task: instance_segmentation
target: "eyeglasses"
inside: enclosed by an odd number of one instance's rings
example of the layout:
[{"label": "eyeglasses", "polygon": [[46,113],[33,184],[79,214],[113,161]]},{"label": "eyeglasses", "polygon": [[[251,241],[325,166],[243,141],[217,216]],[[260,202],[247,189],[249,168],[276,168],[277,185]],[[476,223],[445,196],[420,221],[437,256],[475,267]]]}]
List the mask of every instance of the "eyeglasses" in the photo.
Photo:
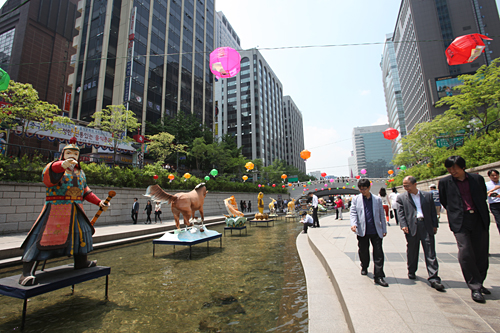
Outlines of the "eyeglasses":
[{"label": "eyeglasses", "polygon": [[370,188],[363,187],[359,187],[360,192],[361,191],[365,191],[369,189]]}]

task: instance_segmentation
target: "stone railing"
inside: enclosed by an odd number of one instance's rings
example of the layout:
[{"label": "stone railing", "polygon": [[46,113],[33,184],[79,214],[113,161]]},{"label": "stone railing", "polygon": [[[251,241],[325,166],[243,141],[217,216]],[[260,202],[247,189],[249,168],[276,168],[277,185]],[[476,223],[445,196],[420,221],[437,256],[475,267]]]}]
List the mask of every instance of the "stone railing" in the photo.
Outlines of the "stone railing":
[{"label": "stone railing", "polygon": [[[0,234],[5,234],[29,231],[41,212],[46,199],[46,186],[42,183],[28,183],[0,182]],[[138,222],[142,223],[147,219],[144,209],[149,198],[143,196],[147,189],[137,188],[118,188],[90,186],[94,193],[103,201],[110,190],[116,191],[116,196],[112,199],[110,209],[101,215],[97,223],[101,225],[106,225],[126,223],[132,223],[131,211],[134,198],[138,198],[139,206]],[[257,193],[243,193],[213,192],[209,191],[204,201],[204,215],[209,216],[227,214],[223,200],[234,194],[239,210],[239,204],[241,200],[252,202],[252,211],[257,212]],[[90,220],[99,209],[95,205],[85,202],[84,209]],[[163,204],[162,209],[162,220],[172,220],[173,216],[169,204]],[[265,194],[264,199],[266,211],[272,195],[277,200],[277,194]],[[288,199],[288,195],[281,194],[283,199]],[[186,191],[172,191],[173,194]],[[154,211],[151,215],[154,221]],[[197,215],[199,219],[199,211]]]}]

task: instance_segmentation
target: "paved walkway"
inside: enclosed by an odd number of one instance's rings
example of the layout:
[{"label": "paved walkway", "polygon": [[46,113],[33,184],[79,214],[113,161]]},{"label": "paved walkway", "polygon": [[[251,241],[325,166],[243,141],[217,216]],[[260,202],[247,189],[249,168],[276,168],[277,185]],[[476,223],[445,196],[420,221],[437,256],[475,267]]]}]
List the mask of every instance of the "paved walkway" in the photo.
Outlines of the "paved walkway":
[{"label": "paved walkway", "polygon": [[[320,219],[321,228],[310,229],[307,235],[309,243],[328,273],[337,292],[336,296],[344,310],[344,318],[351,331],[362,332],[385,332],[389,331],[408,332],[500,332],[500,237],[495,224],[491,223],[490,234],[490,266],[484,286],[492,291],[492,295],[486,295],[486,304],[480,304],[472,301],[470,291],[464,281],[457,258],[457,247],[453,234],[449,229],[447,222],[441,222],[436,238],[436,250],[439,263],[439,273],[446,288],[446,292],[439,292],[429,286],[422,251],[416,280],[408,280],[406,262],[406,240],[400,228],[393,223],[388,228],[388,234],[384,239],[385,264],[384,269],[389,287],[385,288],[374,284],[372,275],[373,263],[370,264],[368,276],[360,276],[360,264],[357,252],[357,240],[355,235],[350,229],[350,220],[336,220],[331,215]],[[446,215],[442,215],[441,220],[446,221]]]}]

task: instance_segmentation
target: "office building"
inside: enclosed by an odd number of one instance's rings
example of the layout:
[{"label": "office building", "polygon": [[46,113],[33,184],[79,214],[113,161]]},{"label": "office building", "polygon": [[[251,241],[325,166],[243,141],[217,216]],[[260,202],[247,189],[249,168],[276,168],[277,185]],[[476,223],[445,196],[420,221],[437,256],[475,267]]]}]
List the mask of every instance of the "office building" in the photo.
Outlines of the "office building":
[{"label": "office building", "polygon": [[348,157],[348,177],[352,178],[355,177],[358,173],[356,164],[356,160],[354,156],[354,152],[352,150],[351,152],[351,156]]},{"label": "office building", "polygon": [[222,11],[216,12],[215,28],[216,26],[216,36],[215,38],[216,48],[223,47],[230,47],[236,50],[241,50],[240,38],[232,27]]},{"label": "office building", "polygon": [[446,107],[436,108],[435,103],[442,97],[453,93],[452,88],[460,83],[457,79],[457,75],[473,73],[483,64],[488,64],[500,55],[500,44],[486,41],[485,53],[473,62],[464,65],[448,66],[445,51],[454,38],[471,33],[478,33],[488,36],[497,36],[500,29],[500,22],[497,7],[495,0],[455,0],[451,1],[441,0],[430,1],[412,0],[402,0],[394,31],[393,39],[405,115],[406,130],[410,132],[417,123],[432,120],[435,116],[445,112]]},{"label": "office building", "polygon": [[[8,72],[11,79],[18,82],[31,84],[38,92],[40,100],[56,105],[62,110],[69,112],[71,87],[67,83],[68,76],[75,70],[69,66],[69,61],[75,51],[72,45],[73,37],[78,33],[73,26],[80,14],[77,10],[78,0],[32,0],[28,2],[17,0],[7,0],[1,8],[0,29],[0,67]],[[68,103],[65,103],[65,95],[68,99]]]},{"label": "office building", "polygon": [[[390,125],[380,125],[361,127],[355,127],[353,130],[353,148],[355,161],[354,168],[354,176],[358,175],[370,178],[386,178],[388,175],[387,171],[393,168],[392,162],[393,156],[391,141],[384,138],[383,133]],[[367,170],[367,174],[363,175],[359,172],[363,169]]]},{"label": "office building", "polygon": [[221,136],[227,134],[237,137],[237,145],[242,148],[243,155],[248,159],[262,159],[264,166],[268,166],[276,159],[286,160],[285,151],[285,139],[283,105],[283,88],[281,83],[261,54],[256,48],[246,51],[240,51],[241,59],[241,70],[236,76],[222,80],[222,88],[220,94],[216,90],[215,101],[218,112],[217,116],[218,122],[217,135]]},{"label": "office building", "polygon": [[393,154],[397,154],[401,147],[400,139],[406,135],[405,115],[403,105],[403,101],[401,93],[401,89],[398,70],[394,48],[393,38],[393,34],[386,34],[384,49],[380,66],[382,70],[383,85],[387,111],[389,122],[389,126],[399,131],[400,135],[399,137],[392,141]]},{"label": "office building", "polygon": [[301,171],[305,173],[306,169],[305,161],[300,157],[300,153],[304,148],[304,139],[303,120],[301,111],[298,108],[291,97],[287,95],[283,97],[283,109],[285,133],[285,155],[287,164],[297,167]]},{"label": "office building", "polygon": [[82,14],[74,26],[81,32],[75,38],[73,44],[77,51],[73,60],[76,70],[69,82],[73,84],[72,117],[89,122],[93,113],[109,105],[124,104],[137,115],[144,134],[146,120],[153,123],[173,117],[179,112],[193,114],[208,126],[212,128],[213,118],[213,77],[209,68],[209,55],[214,49],[214,35],[215,7],[214,0],[80,0],[78,7]]}]

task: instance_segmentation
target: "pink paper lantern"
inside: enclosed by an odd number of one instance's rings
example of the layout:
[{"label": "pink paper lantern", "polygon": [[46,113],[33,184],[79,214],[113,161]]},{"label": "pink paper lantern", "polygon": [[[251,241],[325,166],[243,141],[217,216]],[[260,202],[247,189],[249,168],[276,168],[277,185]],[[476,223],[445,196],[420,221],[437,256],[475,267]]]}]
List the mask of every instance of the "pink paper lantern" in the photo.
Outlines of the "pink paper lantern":
[{"label": "pink paper lantern", "polygon": [[330,179],[330,181],[329,179],[330,183],[334,182],[334,179]]},{"label": "pink paper lantern", "polygon": [[238,74],[240,70],[240,66],[241,58],[240,54],[235,50],[229,47],[222,47],[214,50],[210,55],[210,70],[218,79],[223,78],[229,78],[234,76]]},{"label": "pink paper lantern", "polygon": [[325,187],[327,187],[327,184],[324,184]]},{"label": "pink paper lantern", "polygon": [[258,184],[259,189],[262,185],[260,184]]},{"label": "pink paper lantern", "polygon": [[359,172],[362,174],[366,174],[367,172],[367,170],[365,169],[363,169]]}]

